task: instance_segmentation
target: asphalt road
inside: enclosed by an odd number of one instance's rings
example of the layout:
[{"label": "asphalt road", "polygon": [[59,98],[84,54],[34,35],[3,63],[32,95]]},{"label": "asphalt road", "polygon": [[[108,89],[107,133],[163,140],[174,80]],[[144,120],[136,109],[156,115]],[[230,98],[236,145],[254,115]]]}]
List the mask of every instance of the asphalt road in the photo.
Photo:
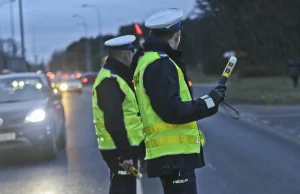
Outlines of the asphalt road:
[{"label": "asphalt road", "polygon": [[[230,118],[226,115],[218,114],[211,118],[201,120],[200,125],[206,135],[207,143],[205,147],[206,167],[196,170],[198,193],[210,194],[300,194],[300,148],[293,144],[261,129]],[[85,87],[83,95],[67,94],[63,98],[67,119],[67,149],[60,151],[57,159],[53,161],[41,161],[33,157],[27,157],[27,153],[21,156],[1,161],[0,170],[0,194],[7,194],[107,194],[109,184],[108,171],[106,165],[103,161],[97,147],[92,120],[91,99],[91,87]],[[138,184],[138,194],[158,194],[162,193],[159,180],[143,178]],[[208,88],[197,88],[194,95],[200,97]]]}]

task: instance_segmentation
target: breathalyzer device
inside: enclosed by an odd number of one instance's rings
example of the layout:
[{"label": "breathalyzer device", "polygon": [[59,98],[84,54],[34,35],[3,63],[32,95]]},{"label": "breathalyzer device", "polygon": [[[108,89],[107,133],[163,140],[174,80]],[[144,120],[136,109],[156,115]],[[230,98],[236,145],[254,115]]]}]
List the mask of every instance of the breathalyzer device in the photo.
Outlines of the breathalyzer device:
[{"label": "breathalyzer device", "polygon": [[135,168],[133,166],[127,170],[134,176],[139,179],[143,178],[142,177],[142,174]]},{"label": "breathalyzer device", "polygon": [[219,85],[225,85],[227,81],[227,80],[230,76],[234,68],[237,61],[237,58],[235,57],[231,57],[228,62],[223,72],[221,79],[219,81]]},{"label": "breathalyzer device", "polygon": [[[137,178],[140,179],[142,178],[142,174],[134,167],[132,166],[128,169],[123,169],[127,171]],[[118,159],[120,163],[123,163],[123,159],[120,158]]]}]

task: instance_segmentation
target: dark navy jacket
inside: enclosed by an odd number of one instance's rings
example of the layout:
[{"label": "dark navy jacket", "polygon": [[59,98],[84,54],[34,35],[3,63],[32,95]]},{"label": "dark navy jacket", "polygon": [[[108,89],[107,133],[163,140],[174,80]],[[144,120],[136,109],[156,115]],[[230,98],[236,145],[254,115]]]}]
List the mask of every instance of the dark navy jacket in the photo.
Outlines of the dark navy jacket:
[{"label": "dark navy jacket", "polygon": [[[186,73],[186,68],[183,60],[182,59],[182,52],[171,48],[168,42],[163,40],[152,37],[146,39],[144,46],[144,51],[154,51],[168,55],[168,57],[164,57],[157,60],[147,67],[144,74],[144,87],[149,98],[153,109],[160,118],[167,123],[176,124],[182,124],[198,120],[212,115],[216,113],[219,107],[216,107],[208,109],[205,101],[201,99],[193,100],[189,102],[182,102],[179,93],[179,83],[177,71],[175,66],[169,59],[169,57],[176,62],[176,63],[181,69],[184,75],[186,81],[188,84],[188,79]],[[204,166],[204,162],[203,149],[201,148],[201,154],[185,154],[159,157],[155,159],[147,160],[148,172],[148,177],[157,177],[163,174],[171,173],[174,168],[181,171],[190,170]],[[135,55],[132,66],[135,69],[138,56]],[[139,50],[138,54],[143,55]]]},{"label": "dark navy jacket", "polygon": [[[127,137],[127,134],[124,122],[124,117],[123,113],[122,104],[125,98],[125,94],[123,92],[120,88],[119,84],[115,77],[104,79],[96,88],[97,93],[98,105],[104,113],[104,119],[105,127],[108,132],[111,136],[116,146],[117,150],[101,150],[102,157],[106,162],[111,170],[111,171],[115,171],[119,169],[118,157],[125,159],[134,159],[140,157],[144,155],[144,143],[141,144],[140,147],[131,147]],[[109,70],[113,73],[123,78],[131,88],[134,92],[134,87],[132,82],[133,78],[133,70],[123,64],[117,60],[112,58],[108,57],[107,62],[104,67]]]}]

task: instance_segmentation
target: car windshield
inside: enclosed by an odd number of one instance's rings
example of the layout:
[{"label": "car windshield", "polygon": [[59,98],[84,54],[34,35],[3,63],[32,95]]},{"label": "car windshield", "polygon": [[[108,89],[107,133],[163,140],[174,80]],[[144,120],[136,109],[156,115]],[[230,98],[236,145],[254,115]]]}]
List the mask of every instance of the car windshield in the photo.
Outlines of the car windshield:
[{"label": "car windshield", "polygon": [[45,98],[45,94],[42,88],[43,86],[39,78],[9,78],[7,79],[0,79],[0,103],[4,103],[17,102],[24,101],[37,100]]}]

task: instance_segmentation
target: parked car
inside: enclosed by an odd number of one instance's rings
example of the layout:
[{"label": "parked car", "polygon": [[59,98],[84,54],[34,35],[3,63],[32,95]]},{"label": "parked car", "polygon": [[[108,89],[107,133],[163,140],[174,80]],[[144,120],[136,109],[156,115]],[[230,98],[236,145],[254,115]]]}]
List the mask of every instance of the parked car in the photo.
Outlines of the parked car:
[{"label": "parked car", "polygon": [[56,157],[57,149],[65,147],[65,117],[64,108],[61,101],[61,95],[57,93],[54,93],[45,74],[31,73],[14,73],[16,74],[1,75],[0,78],[0,152],[9,152],[27,149],[37,151],[47,158],[52,159]]}]

